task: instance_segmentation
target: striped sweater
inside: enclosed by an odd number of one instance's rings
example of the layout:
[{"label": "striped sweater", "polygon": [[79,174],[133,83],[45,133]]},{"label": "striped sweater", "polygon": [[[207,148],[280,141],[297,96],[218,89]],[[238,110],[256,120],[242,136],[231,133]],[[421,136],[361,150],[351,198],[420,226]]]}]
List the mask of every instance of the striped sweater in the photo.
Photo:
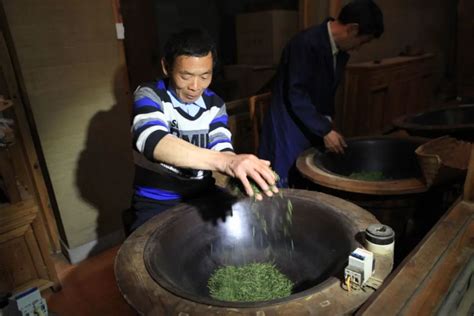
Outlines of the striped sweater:
[{"label": "striped sweater", "polygon": [[227,127],[228,118],[224,101],[210,90],[206,89],[202,96],[206,108],[200,108],[198,113],[193,118],[182,109],[174,106],[167,92],[169,89],[168,80],[161,80],[153,83],[140,86],[135,92],[132,129],[136,170],[135,175],[135,195],[155,200],[171,200],[184,198],[189,195],[196,194],[213,183],[210,171],[179,168],[156,161],[153,156],[154,148],[165,135],[171,134],[199,147],[219,151],[233,151],[231,140],[231,134]]}]

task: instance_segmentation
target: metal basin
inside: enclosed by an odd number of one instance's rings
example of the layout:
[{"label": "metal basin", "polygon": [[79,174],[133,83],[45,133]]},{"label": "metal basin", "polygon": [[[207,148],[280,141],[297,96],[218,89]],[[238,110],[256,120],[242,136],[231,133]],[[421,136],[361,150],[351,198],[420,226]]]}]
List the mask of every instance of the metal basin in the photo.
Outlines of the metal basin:
[{"label": "metal basin", "polygon": [[[341,288],[341,281],[349,252],[361,246],[359,236],[370,224],[378,222],[373,215],[353,204],[325,194],[300,190],[284,190],[281,197],[266,198],[260,202],[255,202],[250,198],[234,200],[225,196],[217,196],[188,204],[182,204],[151,219],[131,235],[122,246],[116,259],[115,268],[117,281],[124,296],[137,311],[144,314],[170,314],[189,313],[193,315],[253,315],[258,311],[274,315],[343,314],[354,310],[367,299],[371,291],[350,295]],[[295,284],[290,297],[264,302],[224,302],[210,298],[207,287],[207,281],[215,269],[224,265],[240,265],[252,262],[266,262],[271,262]],[[384,279],[388,274],[392,266],[388,258],[377,255],[377,278]],[[285,234],[283,222],[288,211],[288,199],[293,205],[292,223],[289,227],[289,235]]]},{"label": "metal basin", "polygon": [[396,127],[407,130],[412,135],[424,136],[434,138],[446,135],[450,135],[457,138],[465,140],[474,140],[474,104],[466,104],[453,107],[443,108],[406,116],[395,119],[393,123]]}]

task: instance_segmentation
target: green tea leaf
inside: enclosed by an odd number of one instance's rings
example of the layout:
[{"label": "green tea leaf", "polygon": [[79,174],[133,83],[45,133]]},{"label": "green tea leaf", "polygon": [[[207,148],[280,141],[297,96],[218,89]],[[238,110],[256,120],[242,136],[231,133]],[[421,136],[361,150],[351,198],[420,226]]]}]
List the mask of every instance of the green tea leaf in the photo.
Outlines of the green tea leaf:
[{"label": "green tea leaf", "polygon": [[293,283],[277,269],[274,264],[268,263],[251,263],[246,265],[238,267],[234,266],[226,266],[216,269],[208,281],[209,294],[215,299],[226,301],[248,302],[265,301],[290,296]]}]

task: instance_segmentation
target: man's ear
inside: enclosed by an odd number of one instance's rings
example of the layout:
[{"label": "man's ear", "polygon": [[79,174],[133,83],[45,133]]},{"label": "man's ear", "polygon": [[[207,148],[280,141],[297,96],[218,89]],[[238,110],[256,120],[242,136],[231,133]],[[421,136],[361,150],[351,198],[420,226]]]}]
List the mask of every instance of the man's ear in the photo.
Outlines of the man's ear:
[{"label": "man's ear", "polygon": [[165,60],[163,57],[161,60],[161,65],[163,73],[167,78],[168,76],[168,72]]},{"label": "man's ear", "polygon": [[359,33],[359,24],[357,23],[348,23],[347,26],[348,34],[357,36]]}]

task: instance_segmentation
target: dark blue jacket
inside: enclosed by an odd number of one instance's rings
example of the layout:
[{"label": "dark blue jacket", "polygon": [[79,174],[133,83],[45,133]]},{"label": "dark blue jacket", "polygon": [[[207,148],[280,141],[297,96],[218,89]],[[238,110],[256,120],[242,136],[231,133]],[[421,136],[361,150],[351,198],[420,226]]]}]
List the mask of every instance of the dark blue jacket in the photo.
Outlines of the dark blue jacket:
[{"label": "dark blue jacket", "polygon": [[301,32],[291,39],[283,51],[272,93],[272,103],[263,123],[259,146],[259,158],[271,160],[272,168],[281,176],[279,187],[287,187],[289,170],[303,151],[316,144],[321,143],[321,138],[332,130],[332,122],[325,116],[334,117],[334,100],[337,87],[350,55],[341,51],[337,54],[336,72],[334,68],[332,54],[326,19],[324,23]]}]

